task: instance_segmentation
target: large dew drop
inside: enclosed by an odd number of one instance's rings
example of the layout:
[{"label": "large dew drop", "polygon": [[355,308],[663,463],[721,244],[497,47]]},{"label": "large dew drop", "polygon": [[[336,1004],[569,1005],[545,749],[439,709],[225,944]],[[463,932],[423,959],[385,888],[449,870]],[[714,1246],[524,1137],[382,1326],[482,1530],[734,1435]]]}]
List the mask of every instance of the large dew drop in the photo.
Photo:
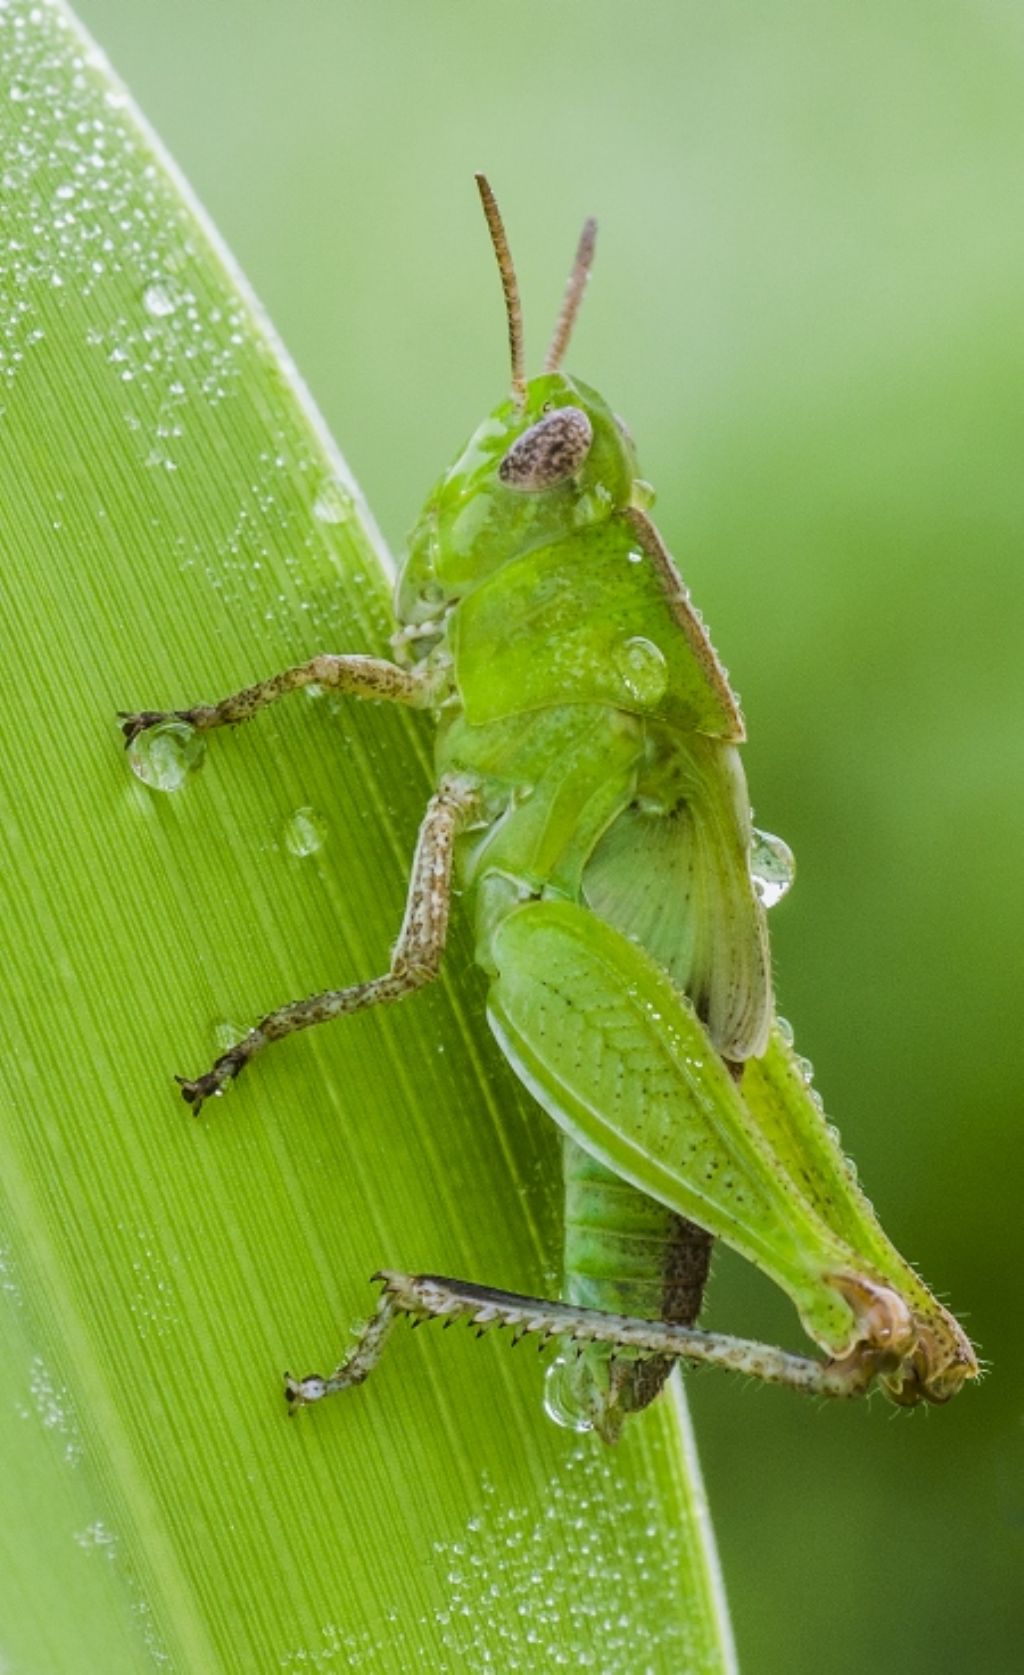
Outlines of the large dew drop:
[{"label": "large dew drop", "polygon": [[199,769],[205,756],[205,738],[192,727],[183,721],[168,721],[137,735],[128,748],[127,754],[130,767],[137,777],[152,789],[164,792],[174,792],[181,789],[191,775]]},{"label": "large dew drop", "polygon": [[224,1019],[215,1024],[213,1030],[213,1039],[218,1054],[223,1053],[239,1043],[248,1032],[247,1028],[239,1025],[232,1021]]},{"label": "large dew drop", "polygon": [[767,909],[773,908],[788,892],[795,876],[795,859],[788,845],[781,838],[754,827],[749,860],[749,870],[754,889],[762,905]]},{"label": "large dew drop", "polygon": [[577,1355],[559,1355],[546,1371],[543,1402],[546,1414],[558,1427],[585,1434],[593,1429],[593,1422],[581,1384],[581,1371],[583,1364]]},{"label": "large dew drop", "polygon": [[155,281],[148,285],[143,294],[143,304],[147,312],[154,318],[164,318],[173,314],[178,306],[178,298],[168,284],[159,281]]},{"label": "large dew drop", "polygon": [[299,858],[305,858],[318,852],[323,846],[328,830],[327,822],[321,814],[310,806],[304,806],[295,811],[285,824],[283,834],[285,846],[291,854]]},{"label": "large dew drop", "polygon": [[668,666],[664,655],[657,645],[642,636],[627,638],[613,651],[612,660],[621,679],[628,699],[647,707],[656,705],[664,695],[668,684]]}]

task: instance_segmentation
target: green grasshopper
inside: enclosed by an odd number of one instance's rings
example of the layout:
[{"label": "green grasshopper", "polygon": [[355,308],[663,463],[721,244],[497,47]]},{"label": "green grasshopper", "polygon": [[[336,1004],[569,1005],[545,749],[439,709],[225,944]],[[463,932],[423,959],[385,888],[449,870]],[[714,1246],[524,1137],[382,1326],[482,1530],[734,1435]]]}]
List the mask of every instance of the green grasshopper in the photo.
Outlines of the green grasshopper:
[{"label": "green grasshopper", "polygon": [[[593,260],[595,222],[585,224],[542,375],[526,379],[518,288],[498,207],[486,179],[476,177],[503,285],[511,353],[511,396],[484,421],[432,494],[413,534],[396,589],[396,661],[324,653],[212,705],[123,715],[126,741],[164,722],[205,730],[243,721],[287,693],[311,685],[434,712],[437,784],[420,827],[403,923],[385,974],[278,1008],[181,1091],[196,1113],[270,1042],[311,1025],[404,997],[439,975],[456,877],[475,921],[476,958],[490,980],[488,1022],[512,1068],[564,1135],[566,1301],[550,1302],[438,1276],[385,1273],[377,1312],[334,1374],[286,1380],[292,1411],[365,1380],[401,1314],[502,1325],[563,1344],[547,1406],[553,1417],[614,1441],[627,1415],[648,1405],[679,1359],[724,1365],[811,1393],[849,1397],[878,1382],[896,1403],[946,1402],[979,1370],[968,1338],[886,1239],[774,1011],[764,905],[753,868],[749,798],[737,748],[746,735],[736,696],[653,522],[630,435],[596,391],[560,370]],[[695,1329],[713,1236],[723,1238],[785,1289],[823,1361]]]}]

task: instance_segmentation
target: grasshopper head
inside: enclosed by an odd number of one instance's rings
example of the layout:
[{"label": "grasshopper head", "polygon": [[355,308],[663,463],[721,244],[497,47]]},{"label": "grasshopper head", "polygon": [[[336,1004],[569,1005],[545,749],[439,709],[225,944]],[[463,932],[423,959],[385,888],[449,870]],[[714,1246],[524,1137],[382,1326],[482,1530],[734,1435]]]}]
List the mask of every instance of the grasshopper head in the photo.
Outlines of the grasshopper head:
[{"label": "grasshopper head", "polygon": [[636,496],[637,465],[631,437],[599,394],[559,371],[588,278],[594,248],[595,222],[585,223],[542,374],[527,381],[524,372],[521,313],[516,279],[497,205],[484,178],[477,179],[499,266],[506,303],[512,367],[511,396],[482,422],[433,494],[413,535],[397,591],[397,615],[404,624],[419,624],[441,618],[447,609],[511,556],[566,538],[629,505]]}]

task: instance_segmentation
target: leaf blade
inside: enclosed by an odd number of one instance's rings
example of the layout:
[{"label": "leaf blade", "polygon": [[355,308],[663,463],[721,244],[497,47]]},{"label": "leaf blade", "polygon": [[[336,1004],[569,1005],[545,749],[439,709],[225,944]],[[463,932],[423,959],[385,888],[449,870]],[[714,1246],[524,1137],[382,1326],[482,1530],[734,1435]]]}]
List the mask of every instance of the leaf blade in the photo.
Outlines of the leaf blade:
[{"label": "leaf blade", "polygon": [[[517,1656],[524,1631],[589,1648],[606,1669],[636,1653],[718,1670],[731,1660],[693,1466],[666,1411],[610,1461],[543,1425],[537,1369],[496,1347],[402,1338],[369,1390],[304,1424],[286,1424],[277,1374],[300,1354],[333,1356],[342,1322],[370,1302],[363,1277],[384,1260],[435,1263],[537,1284],[556,1244],[555,1142],[483,1040],[480,994],[464,930],[456,938],[449,986],[397,1012],[282,1046],[200,1124],[175,1105],[170,1077],[209,1059],[219,1024],[242,1024],[279,999],[379,970],[401,915],[404,872],[429,781],[429,737],[414,717],[300,700],[209,746],[204,767],[175,795],[156,794],[132,780],[116,741],[114,710],[210,697],[319,649],[383,650],[388,626],[382,551],[357,493],[250,295],[100,58],[59,6],[17,3],[0,14],[3,69],[19,95],[4,118],[3,142],[16,169],[5,293],[2,637],[6,664],[0,835],[7,949],[2,1030],[4,1216],[17,1280],[8,1344],[25,1414],[8,1412],[4,1434],[41,1488],[52,1480],[53,1413],[65,1415],[80,1448],[21,1535],[26,1571],[58,1580],[83,1560],[75,1534],[99,1526],[116,1583],[87,1586],[104,1667],[298,1667],[314,1655],[370,1658],[381,1670],[476,1657],[493,1640]],[[49,1613],[43,1586],[3,1600],[10,1635],[30,1644],[49,1614],[48,1668],[79,1668],[84,1640]],[[286,823],[307,805],[325,817],[323,849],[300,859],[287,849]],[[585,1500],[592,1534],[585,1554],[573,1532]],[[34,1399],[33,1388],[59,1390],[56,1407]]]}]

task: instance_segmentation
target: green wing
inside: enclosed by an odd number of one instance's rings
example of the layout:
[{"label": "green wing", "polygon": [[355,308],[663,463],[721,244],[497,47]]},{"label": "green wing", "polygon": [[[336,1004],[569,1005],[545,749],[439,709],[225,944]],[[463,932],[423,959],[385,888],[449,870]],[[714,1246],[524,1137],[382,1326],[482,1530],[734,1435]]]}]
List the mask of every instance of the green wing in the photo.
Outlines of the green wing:
[{"label": "green wing", "polygon": [[583,898],[596,914],[643,947],[690,999],[721,1055],[740,1061],[765,1052],[773,1010],[765,914],[753,891],[749,872],[750,826],[746,787],[736,748],[694,735],[686,737],[664,731],[661,757],[648,766],[634,803],[615,819],[598,844],[583,875]]}]

